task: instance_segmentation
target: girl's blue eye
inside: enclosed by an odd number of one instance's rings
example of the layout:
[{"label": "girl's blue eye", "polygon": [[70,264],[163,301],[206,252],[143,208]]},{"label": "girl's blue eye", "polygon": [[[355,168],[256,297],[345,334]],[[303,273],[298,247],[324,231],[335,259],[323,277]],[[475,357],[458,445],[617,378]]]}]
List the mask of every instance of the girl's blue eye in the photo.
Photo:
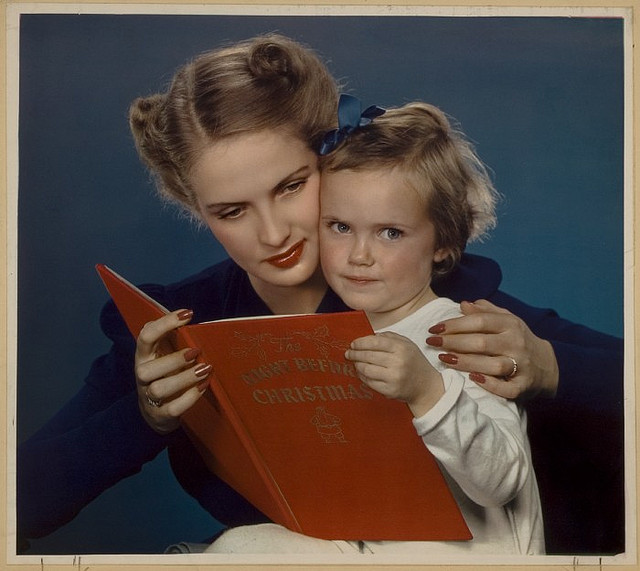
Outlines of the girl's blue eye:
[{"label": "girl's blue eye", "polygon": [[396,228],[387,228],[382,231],[383,238],[384,237],[389,240],[396,240],[400,238],[403,234],[402,231]]},{"label": "girl's blue eye", "polygon": [[349,225],[346,224],[342,222],[333,222],[329,225],[335,232],[343,234],[348,233],[350,229]]}]

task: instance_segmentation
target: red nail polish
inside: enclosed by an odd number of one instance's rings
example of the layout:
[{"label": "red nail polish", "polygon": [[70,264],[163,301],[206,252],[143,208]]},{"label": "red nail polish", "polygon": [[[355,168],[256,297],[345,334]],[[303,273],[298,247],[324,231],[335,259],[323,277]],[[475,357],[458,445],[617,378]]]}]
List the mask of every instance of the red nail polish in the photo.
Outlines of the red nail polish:
[{"label": "red nail polish", "polygon": [[178,319],[182,321],[189,319],[193,316],[193,311],[191,310],[181,310],[177,315]]},{"label": "red nail polish", "polygon": [[197,389],[200,391],[198,392],[203,392],[207,389],[209,385],[209,381],[205,379],[206,380],[200,381],[197,385]]},{"label": "red nail polish", "polygon": [[430,337],[426,339],[426,343],[431,346],[434,347],[441,347],[443,344],[443,339],[440,337]]},{"label": "red nail polish", "polygon": [[194,374],[198,377],[201,378],[205,377],[211,372],[212,368],[213,367],[209,364],[201,364],[194,370]]},{"label": "red nail polish", "polygon": [[431,327],[428,331],[433,334],[439,334],[444,332],[445,330],[445,326],[442,322]]},{"label": "red nail polish", "polygon": [[486,378],[482,374],[474,372],[473,372],[469,374],[469,378],[473,381],[480,384],[484,384],[486,382]]},{"label": "red nail polish", "polygon": [[183,355],[185,362],[190,362],[194,360],[200,354],[200,350],[197,348],[192,348],[187,351]]},{"label": "red nail polish", "polygon": [[452,365],[456,365],[458,362],[458,358],[457,356],[453,354],[446,353],[444,354],[439,354],[438,357],[442,362]]}]

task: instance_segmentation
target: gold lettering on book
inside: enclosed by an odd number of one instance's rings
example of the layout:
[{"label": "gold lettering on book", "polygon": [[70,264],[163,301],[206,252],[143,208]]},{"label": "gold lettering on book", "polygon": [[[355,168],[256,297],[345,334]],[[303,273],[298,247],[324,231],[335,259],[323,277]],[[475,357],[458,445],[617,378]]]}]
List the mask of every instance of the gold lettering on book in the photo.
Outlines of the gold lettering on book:
[{"label": "gold lettering on book", "polygon": [[277,377],[281,377],[294,371],[326,373],[354,378],[358,378],[355,368],[352,363],[342,363],[326,359],[296,358],[289,360],[283,359],[264,364],[246,371],[240,375],[244,383],[251,386],[263,382],[271,380]]},{"label": "gold lettering on book", "polygon": [[304,345],[313,345],[316,351],[326,359],[334,351],[344,352],[350,343],[342,339],[333,338],[327,325],[323,325],[310,330],[297,330],[285,332],[280,336],[276,336],[269,333],[248,333],[241,331],[234,331],[234,337],[240,344],[231,348],[231,356],[235,358],[249,358],[254,355],[262,362],[266,361],[269,353],[298,353],[304,350]]},{"label": "gold lettering on book", "polygon": [[309,402],[324,402],[358,400],[372,400],[374,392],[364,384],[357,385],[353,384],[345,385],[318,385],[298,387],[284,387],[265,389],[257,389],[253,391],[253,398],[257,403],[266,405],[285,404],[297,404]]},{"label": "gold lettering on book", "polygon": [[253,369],[241,375],[242,380],[247,384],[252,385],[262,381],[270,379],[276,376],[283,375],[290,372],[290,363],[286,360],[278,360]]},{"label": "gold lettering on book", "polygon": [[328,372],[334,374],[338,374],[353,377],[357,377],[357,374],[353,365],[349,363],[340,363],[326,359],[297,358],[293,358],[292,361],[299,371],[313,371]]},{"label": "gold lettering on book", "polygon": [[277,347],[273,350],[278,353],[287,352],[301,352],[301,345],[299,342],[295,342],[291,336],[283,337],[277,337],[269,336],[269,342]]}]

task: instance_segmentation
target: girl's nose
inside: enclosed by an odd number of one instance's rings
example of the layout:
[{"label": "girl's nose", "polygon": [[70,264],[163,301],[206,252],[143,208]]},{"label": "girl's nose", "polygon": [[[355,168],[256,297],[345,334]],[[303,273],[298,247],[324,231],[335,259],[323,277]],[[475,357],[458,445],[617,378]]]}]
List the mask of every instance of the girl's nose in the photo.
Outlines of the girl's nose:
[{"label": "girl's nose", "polygon": [[349,256],[349,263],[356,265],[371,265],[373,262],[372,252],[366,239],[358,239],[356,238],[350,251]]}]

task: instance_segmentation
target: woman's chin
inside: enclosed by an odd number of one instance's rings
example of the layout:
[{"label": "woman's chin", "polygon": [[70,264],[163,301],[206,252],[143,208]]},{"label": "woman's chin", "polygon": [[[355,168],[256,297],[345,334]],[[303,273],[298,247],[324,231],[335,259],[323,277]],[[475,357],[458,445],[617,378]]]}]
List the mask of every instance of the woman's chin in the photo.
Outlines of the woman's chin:
[{"label": "woman's chin", "polygon": [[[257,276],[263,283],[279,287],[291,287],[302,286],[317,280],[317,267],[302,262],[291,268],[277,268],[273,267],[266,272],[261,272],[261,275]],[[319,280],[324,284],[323,277]]]}]

